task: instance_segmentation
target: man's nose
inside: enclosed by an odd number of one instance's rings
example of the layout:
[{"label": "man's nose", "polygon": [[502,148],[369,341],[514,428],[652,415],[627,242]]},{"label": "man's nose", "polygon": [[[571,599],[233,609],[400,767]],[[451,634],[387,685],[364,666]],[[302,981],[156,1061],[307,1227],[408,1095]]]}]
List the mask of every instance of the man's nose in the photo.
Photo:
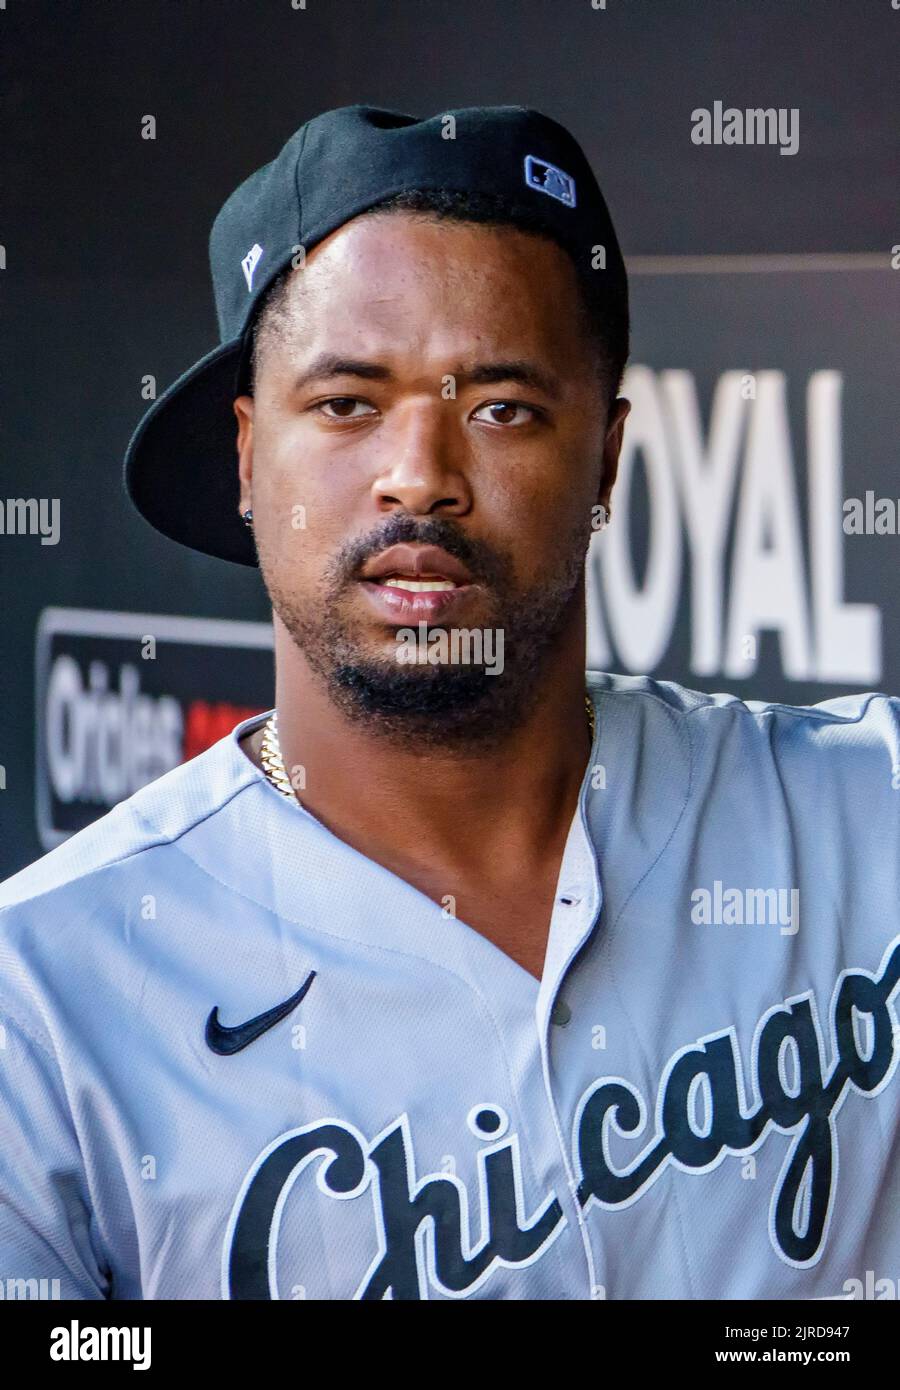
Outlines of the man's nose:
[{"label": "man's nose", "polygon": [[388,454],[373,483],[373,495],[380,511],[388,512],[397,506],[419,515],[433,514],[462,515],[470,509],[472,501],[470,487],[464,463],[465,447],[452,413],[442,403],[432,399],[420,402],[410,402],[396,410],[392,430],[384,441]]}]

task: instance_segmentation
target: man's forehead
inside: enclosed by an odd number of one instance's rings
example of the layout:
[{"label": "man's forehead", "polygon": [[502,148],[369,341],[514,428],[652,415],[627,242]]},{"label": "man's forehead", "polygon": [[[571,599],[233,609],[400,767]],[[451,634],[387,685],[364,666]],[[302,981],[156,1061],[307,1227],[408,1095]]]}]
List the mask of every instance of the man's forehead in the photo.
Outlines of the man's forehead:
[{"label": "man's forehead", "polygon": [[510,227],[468,222],[401,210],[361,215],[329,235],[289,277],[278,325],[281,365],[293,373],[305,372],[314,358],[323,355],[399,363],[412,354],[440,365],[441,372],[461,371],[469,364],[520,359],[543,360],[545,365],[583,355],[576,273],[565,251],[550,240]]},{"label": "man's forehead", "polygon": [[[566,268],[567,254],[552,243],[532,247],[540,239],[529,237],[525,252],[494,245],[480,255],[474,242],[443,242],[441,255],[435,246],[398,236],[380,236],[334,246],[333,256],[319,248],[289,278],[284,304],[292,333],[308,341],[310,335],[332,339],[337,331],[368,328],[377,333],[379,327],[396,332],[398,320],[411,327],[404,315],[414,309],[417,296],[426,295],[432,315],[427,321],[434,335],[477,324],[479,336],[514,332],[517,337],[541,337],[559,326],[570,296],[573,308],[579,297],[574,268]],[[477,224],[457,224],[480,234],[488,230]],[[550,262],[555,255],[561,259],[561,272],[556,275]]]},{"label": "man's forehead", "polygon": [[[398,284],[411,276],[423,274],[440,279],[462,275],[489,277],[508,275],[534,282],[534,270],[538,264],[545,275],[555,264],[561,277],[574,281],[574,267],[565,251],[549,238],[510,225],[467,221],[431,213],[394,209],[369,212],[351,220],[317,244],[290,278],[290,296],[301,299],[312,293],[352,289],[377,301],[379,284]],[[378,280],[359,274],[366,268],[371,276],[377,266]]]}]

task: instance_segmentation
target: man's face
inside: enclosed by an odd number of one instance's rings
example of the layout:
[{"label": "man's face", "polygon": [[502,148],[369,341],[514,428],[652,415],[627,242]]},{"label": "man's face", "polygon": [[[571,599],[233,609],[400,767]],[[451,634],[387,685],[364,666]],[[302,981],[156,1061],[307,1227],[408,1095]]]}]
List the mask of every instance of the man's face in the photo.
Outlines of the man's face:
[{"label": "man's face", "polygon": [[[595,503],[608,503],[628,402],[618,401],[608,420],[593,348],[584,334],[575,269],[553,242],[513,230],[393,212],[357,218],[320,243],[290,280],[286,333],[263,351],[254,396],[237,399],[242,510],[250,506],[263,581],[286,632],[342,708],[389,732],[463,742],[489,739],[521,714],[546,659],[584,625],[583,566]],[[446,659],[410,661],[410,632],[416,632],[420,654],[438,629],[452,635],[455,628],[489,634],[479,662]],[[487,666],[502,651],[501,671],[489,675]]]}]

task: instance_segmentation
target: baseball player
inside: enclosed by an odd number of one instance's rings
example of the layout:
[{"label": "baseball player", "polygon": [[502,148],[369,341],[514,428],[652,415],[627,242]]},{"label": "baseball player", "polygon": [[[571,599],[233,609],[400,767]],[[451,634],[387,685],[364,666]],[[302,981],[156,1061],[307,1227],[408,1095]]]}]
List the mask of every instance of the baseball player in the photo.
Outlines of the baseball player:
[{"label": "baseball player", "polygon": [[231,195],[214,223],[209,252],[222,342],[153,403],[128,446],[125,485],[142,515],[165,536],[226,561],[259,566],[274,612],[277,702],[9,879],[0,891],[0,1282],[76,1299],[820,1299],[851,1297],[900,1274],[897,985],[900,981],[900,704],[874,692],[803,708],[697,693],[668,682],[585,671],[584,558],[593,529],[607,521],[628,403],[617,395],[629,344],[625,269],[605,202],[581,148],[559,124],[526,107],[470,108],[425,119],[359,106],[319,114]]}]

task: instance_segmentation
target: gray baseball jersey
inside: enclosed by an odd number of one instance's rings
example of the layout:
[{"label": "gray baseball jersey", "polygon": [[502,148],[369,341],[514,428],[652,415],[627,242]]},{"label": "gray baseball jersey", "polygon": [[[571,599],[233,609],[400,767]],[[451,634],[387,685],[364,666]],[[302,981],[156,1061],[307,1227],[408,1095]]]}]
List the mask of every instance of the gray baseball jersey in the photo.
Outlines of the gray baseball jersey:
[{"label": "gray baseball jersey", "polygon": [[342,841],[270,784],[237,744],[256,718],[136,794],[0,887],[0,1287],[86,1299],[449,1299],[822,1298],[848,1296],[900,1274],[900,1094],[896,997],[900,975],[900,700],[870,693],[801,708],[699,694],[662,681],[588,673],[597,715],[595,743],[564,853],[541,982],[449,911]]}]

